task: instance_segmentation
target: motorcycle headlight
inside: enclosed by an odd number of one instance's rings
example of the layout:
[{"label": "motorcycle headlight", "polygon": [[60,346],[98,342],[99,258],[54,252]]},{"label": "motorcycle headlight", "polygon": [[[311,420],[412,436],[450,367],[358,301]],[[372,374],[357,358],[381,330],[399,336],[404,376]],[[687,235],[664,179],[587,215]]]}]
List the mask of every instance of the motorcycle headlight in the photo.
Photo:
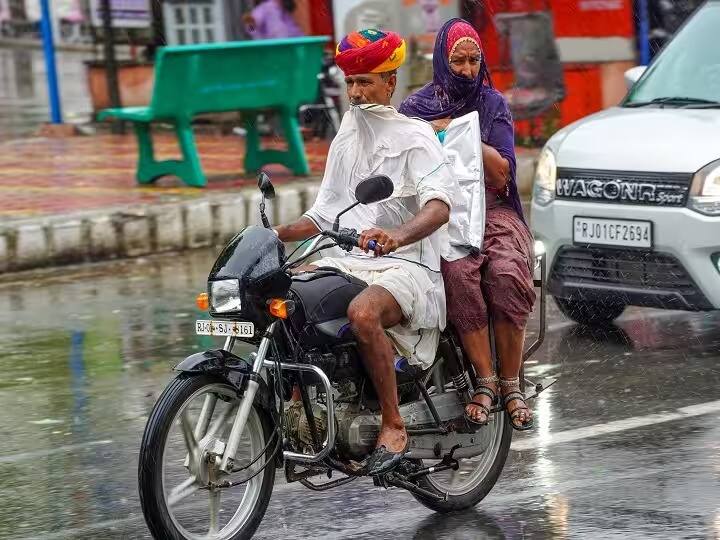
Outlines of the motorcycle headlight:
[{"label": "motorcycle headlight", "polygon": [[536,169],[534,181],[534,191],[533,195],[535,202],[543,206],[547,205],[553,201],[555,197],[557,174],[557,167],[554,153],[546,146],[540,155]]},{"label": "motorcycle headlight", "polygon": [[242,306],[241,302],[239,280],[234,279],[224,280],[214,281],[210,283],[210,300],[211,310],[217,313],[227,313],[240,311]]},{"label": "motorcycle headlight", "polygon": [[691,209],[706,215],[713,216],[720,216],[720,159],[704,167],[694,175],[691,191],[688,204]]}]

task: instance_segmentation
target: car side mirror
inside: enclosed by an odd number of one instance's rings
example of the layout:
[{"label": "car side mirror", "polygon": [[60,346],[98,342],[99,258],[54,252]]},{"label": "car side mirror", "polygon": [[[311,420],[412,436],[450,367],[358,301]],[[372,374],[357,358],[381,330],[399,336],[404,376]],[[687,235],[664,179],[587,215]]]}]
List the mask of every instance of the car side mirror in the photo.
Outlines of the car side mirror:
[{"label": "car side mirror", "polygon": [[366,179],[360,182],[355,189],[355,196],[357,201],[362,204],[369,204],[381,201],[391,196],[394,190],[394,185],[391,179],[384,175],[377,175]]},{"label": "car side mirror", "polygon": [[627,89],[631,90],[634,85],[642,76],[646,70],[648,66],[637,66],[628,70],[624,73],[624,77]]}]

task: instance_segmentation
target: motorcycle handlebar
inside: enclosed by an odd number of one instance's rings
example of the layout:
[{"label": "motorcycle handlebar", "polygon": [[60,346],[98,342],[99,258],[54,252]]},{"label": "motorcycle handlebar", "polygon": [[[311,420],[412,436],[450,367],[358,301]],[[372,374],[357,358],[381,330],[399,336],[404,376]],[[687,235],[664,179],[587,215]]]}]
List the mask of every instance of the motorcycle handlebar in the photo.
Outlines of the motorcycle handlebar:
[{"label": "motorcycle handlebar", "polygon": [[[359,247],[359,234],[353,229],[342,229],[338,232],[332,231],[325,231],[324,234],[333,239],[340,245]],[[379,245],[375,239],[368,241],[368,250],[374,251]]]}]

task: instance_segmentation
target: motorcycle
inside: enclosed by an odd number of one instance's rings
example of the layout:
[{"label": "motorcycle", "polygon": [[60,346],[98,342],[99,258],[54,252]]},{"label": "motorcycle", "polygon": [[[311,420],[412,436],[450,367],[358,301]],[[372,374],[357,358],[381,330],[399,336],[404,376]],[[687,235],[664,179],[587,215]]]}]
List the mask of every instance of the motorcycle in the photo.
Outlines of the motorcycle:
[{"label": "motorcycle", "polygon": [[[260,211],[262,226],[249,226],[235,236],[223,250],[209,274],[207,292],[199,296],[199,305],[207,308],[212,319],[196,321],[197,334],[227,337],[223,348],[192,354],[174,368],[178,373],[161,394],[149,416],[141,444],[138,476],[141,505],[147,525],[155,538],[236,540],[250,538],[262,521],[275,485],[276,470],[282,469],[287,483],[297,482],[314,491],[326,491],[367,476],[361,462],[373,452],[381,421],[377,396],[364,368],[346,314],[350,301],[368,285],[331,267],[292,272],[319,251],[337,246],[349,252],[358,245],[358,231],[340,227],[340,216],[355,205],[376,203],[392,195],[393,182],[383,175],[366,179],[357,186],[355,204],[338,215],[331,230],[320,231],[301,255],[286,255],[286,248],[271,228],[265,210],[265,201],[275,196],[269,177],[261,173],[258,184],[262,194]],[[496,483],[509,453],[512,431],[506,412],[497,404],[486,426],[467,423],[463,410],[473,396],[474,371],[452,329],[444,330],[435,362],[423,371],[399,357],[396,366],[400,409],[410,440],[409,452],[397,467],[372,479],[376,486],[406,489],[422,505],[441,513],[469,508],[480,502]],[[545,325],[545,263],[543,254],[536,260],[541,277],[540,336],[524,355],[527,359],[543,342]],[[531,399],[554,381],[533,384],[526,396]],[[238,350],[243,343],[254,350],[245,355]]]},{"label": "motorcycle", "polygon": [[339,81],[341,73],[336,65],[332,54],[326,54],[323,60],[321,70],[318,76],[318,94],[314,103],[302,105],[299,109],[299,113],[302,125],[310,130],[313,137],[333,139],[339,130],[341,122],[341,98],[342,90]]}]

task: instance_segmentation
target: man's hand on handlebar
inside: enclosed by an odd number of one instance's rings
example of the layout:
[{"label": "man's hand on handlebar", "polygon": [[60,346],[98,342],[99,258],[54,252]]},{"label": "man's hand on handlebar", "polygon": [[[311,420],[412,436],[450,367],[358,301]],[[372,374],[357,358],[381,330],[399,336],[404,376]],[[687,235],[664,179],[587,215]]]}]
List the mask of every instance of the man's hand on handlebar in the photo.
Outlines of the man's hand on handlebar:
[{"label": "man's hand on handlebar", "polygon": [[[403,245],[398,233],[398,231],[387,231],[376,228],[372,228],[361,233],[359,238],[358,245],[364,252],[374,251],[375,256],[379,256],[386,255],[395,251]],[[376,241],[372,245],[371,241]]]}]

